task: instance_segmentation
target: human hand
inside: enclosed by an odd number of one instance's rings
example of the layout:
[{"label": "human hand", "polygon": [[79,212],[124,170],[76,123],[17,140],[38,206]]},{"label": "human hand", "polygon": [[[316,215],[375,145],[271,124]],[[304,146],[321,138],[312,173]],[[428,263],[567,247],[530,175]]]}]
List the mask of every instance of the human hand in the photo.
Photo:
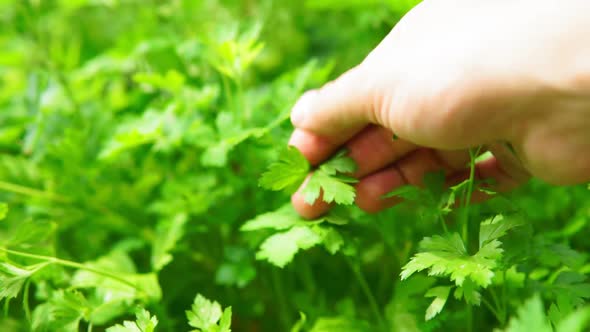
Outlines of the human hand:
[{"label": "human hand", "polygon": [[[510,190],[523,183],[532,175],[554,184],[573,184],[590,180],[590,38],[590,3],[584,0],[562,2],[538,0],[504,1],[426,0],[406,15],[376,49],[359,65],[318,90],[307,92],[295,105],[291,117],[295,128],[289,144],[298,148],[312,164],[318,164],[344,145],[358,165],[357,205],[368,212],[375,212],[394,205],[398,199],[381,197],[397,187],[407,184],[420,185],[425,172],[443,170],[450,184],[468,177],[469,148],[482,146],[494,156],[476,164],[476,178],[495,180],[494,189],[501,192]],[[314,218],[326,212],[330,206],[320,201],[308,206],[298,192],[291,197],[295,208],[303,217]],[[474,200],[486,199],[484,193],[476,193]]]}]

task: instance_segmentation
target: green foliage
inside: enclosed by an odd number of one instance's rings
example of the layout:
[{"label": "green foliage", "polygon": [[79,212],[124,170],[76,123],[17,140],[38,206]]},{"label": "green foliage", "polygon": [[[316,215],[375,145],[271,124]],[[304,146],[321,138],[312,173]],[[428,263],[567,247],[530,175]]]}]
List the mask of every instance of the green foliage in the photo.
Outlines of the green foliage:
[{"label": "green foliage", "polygon": [[355,320],[348,317],[338,316],[340,317],[336,317],[322,318],[318,319],[309,332],[327,332],[332,331],[355,332],[359,332],[370,331],[370,327],[366,322],[360,321]]},{"label": "green foliage", "polygon": [[195,298],[191,311],[186,311],[187,318],[190,326],[196,328],[195,332],[232,332],[230,331],[232,313],[231,306],[222,311],[221,305],[219,303],[211,301],[198,294]]},{"label": "green foliage", "polygon": [[[207,332],[233,331],[458,331],[478,328],[483,330],[556,328],[562,331],[584,331],[588,320],[590,192],[587,186],[553,187],[535,180],[507,196],[493,192],[493,183],[472,178],[447,189],[444,173],[427,174],[421,187],[394,188],[389,196],[401,196],[403,204],[371,216],[350,205],[355,201],[354,164],[344,150],[313,168],[297,149],[285,148],[293,128],[288,120],[291,107],[305,90],[319,86],[360,62],[417,0],[389,0],[253,1],[217,0],[35,1],[0,1],[0,262],[1,332],[135,331],[173,332],[194,329]],[[322,199],[336,207],[326,215],[311,221],[300,218],[289,204],[287,195],[300,188],[307,203]],[[472,191],[484,191],[494,198],[482,204],[466,204]],[[537,303],[525,300],[537,293]]]},{"label": "green foliage", "polygon": [[496,262],[500,257],[503,251],[499,248],[500,242],[496,241],[485,245],[475,255],[469,255],[461,238],[457,233],[453,233],[446,236],[441,236],[427,237],[420,242],[420,248],[421,252],[416,254],[404,267],[401,276],[402,280],[406,279],[416,272],[428,269],[429,275],[438,276],[449,276],[452,281],[458,286],[462,286],[464,282],[467,278],[484,288],[491,284],[494,274],[493,270],[497,264]]},{"label": "green foliage", "polygon": [[308,162],[300,151],[293,147],[289,147],[277,162],[270,165],[268,171],[262,174],[260,178],[259,185],[266,189],[277,191],[284,190],[289,193],[295,192],[303,182],[309,173],[310,167]]},{"label": "green foliage", "polygon": [[353,204],[355,196],[355,192],[352,184],[357,182],[357,180],[344,174],[356,171],[356,165],[350,158],[345,156],[346,151],[341,151],[314,171],[309,180],[305,185],[302,191],[305,202],[312,204],[321,196],[323,201],[330,203],[334,202],[338,204],[349,205]]},{"label": "green foliage", "polygon": [[[356,166],[353,160],[346,156],[346,151],[344,150],[338,153],[314,170],[302,190],[305,202],[312,204],[321,196],[323,201],[329,203],[336,202],[337,204],[350,205],[354,202],[355,194],[352,184],[357,183],[355,179],[345,174],[356,171]],[[289,193],[295,192],[308,175],[310,169],[310,165],[302,154],[295,147],[290,147],[276,163],[270,165],[269,170],[262,175],[259,183],[264,188],[276,191],[285,190]]]},{"label": "green foliage", "polygon": [[0,203],[0,221],[6,218],[6,216],[8,213],[8,207],[6,203]]},{"label": "green foliage", "polygon": [[559,332],[579,332],[587,330],[590,320],[590,307],[581,308],[568,316],[553,329],[544,311],[542,300],[537,294],[524,303],[518,310],[518,314],[509,323],[504,332],[522,332],[531,331],[550,332],[554,331]]},{"label": "green foliage", "polygon": [[7,262],[0,262],[0,300],[14,298],[19,294],[27,279],[34,273],[46,265],[44,264],[22,268]]},{"label": "green foliage", "polygon": [[293,260],[294,256],[301,250],[306,250],[322,243],[331,254],[337,253],[341,248],[344,242],[342,237],[335,225],[346,223],[346,221],[333,214],[312,221],[308,221],[300,217],[289,204],[288,204],[275,211],[263,214],[252,220],[246,222],[241,229],[243,231],[253,231],[263,229],[271,229],[283,231],[274,234],[265,239],[260,245],[256,258],[260,260],[265,260],[272,264],[281,268]]},{"label": "green foliage", "polygon": [[122,325],[118,324],[114,326],[107,329],[106,332],[154,332],[156,327],[158,323],[157,317],[151,315],[147,310],[141,308],[136,314],[136,321],[124,321]]}]

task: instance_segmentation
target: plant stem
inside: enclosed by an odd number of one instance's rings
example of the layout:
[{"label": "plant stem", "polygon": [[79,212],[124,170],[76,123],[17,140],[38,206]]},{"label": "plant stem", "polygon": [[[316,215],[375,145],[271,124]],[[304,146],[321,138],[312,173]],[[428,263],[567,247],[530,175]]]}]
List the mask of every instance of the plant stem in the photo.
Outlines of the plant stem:
[{"label": "plant stem", "polygon": [[366,297],[369,303],[370,308],[379,326],[382,331],[387,331],[384,318],[382,316],[377,303],[376,299],[369,286],[367,281],[359,267],[349,259],[346,259],[350,266],[360,286],[362,291]]},{"label": "plant stem", "polygon": [[502,304],[499,300],[497,295],[493,288],[490,288],[490,293],[494,302],[496,309],[497,307],[496,314],[497,312],[496,317],[501,324],[502,325],[504,325],[505,321],[505,312]]},{"label": "plant stem", "polygon": [[503,318],[502,322],[503,326],[506,322],[507,318],[507,305],[508,307],[507,300],[508,300],[506,295],[507,289],[507,279],[506,281],[507,274],[507,270],[503,269],[503,275],[502,294],[501,293],[502,300],[502,308]]},{"label": "plant stem", "polygon": [[489,309],[499,322],[501,322],[501,315],[499,314],[497,309],[486,299],[482,296],[482,301],[488,309]]},{"label": "plant stem", "polygon": [[29,298],[30,278],[26,283],[24,288],[23,295],[23,309],[26,318],[30,325],[32,323],[31,314],[29,303]]},{"label": "plant stem", "polygon": [[288,312],[287,303],[285,299],[285,294],[282,285],[281,279],[279,274],[274,268],[271,272],[271,278],[277,299],[279,308],[279,317],[285,331],[289,330],[290,326],[290,320]]},{"label": "plant stem", "polygon": [[3,314],[4,317],[7,318],[9,313],[8,314],[10,302],[11,298],[7,298],[4,303]]},{"label": "plant stem", "polygon": [[448,228],[445,221],[443,215],[439,213],[438,215],[444,232],[445,234],[448,233]]},{"label": "plant stem", "polygon": [[469,217],[469,209],[472,197],[473,190],[475,179],[475,169],[476,159],[482,147],[478,147],[475,151],[472,149],[469,150],[470,160],[470,171],[468,183],[466,193],[462,196],[464,196],[463,204],[464,212],[463,211],[462,237],[465,244],[468,245]]},{"label": "plant stem", "polygon": [[473,306],[471,305],[467,305],[467,331],[469,332],[473,332]]},{"label": "plant stem", "polygon": [[22,257],[35,259],[72,268],[86,271],[109,278],[115,280],[124,284],[131,287],[139,292],[143,293],[143,290],[132,283],[116,275],[109,272],[99,270],[79,263],[61,259],[55,257],[32,254],[8,249],[6,248],[0,247],[0,251],[3,251],[9,254]]},{"label": "plant stem", "polygon": [[0,190],[27,196],[38,198],[46,199],[51,201],[63,203],[67,203],[70,199],[54,193],[47,192],[32,188],[11,183],[3,181],[0,181]]}]

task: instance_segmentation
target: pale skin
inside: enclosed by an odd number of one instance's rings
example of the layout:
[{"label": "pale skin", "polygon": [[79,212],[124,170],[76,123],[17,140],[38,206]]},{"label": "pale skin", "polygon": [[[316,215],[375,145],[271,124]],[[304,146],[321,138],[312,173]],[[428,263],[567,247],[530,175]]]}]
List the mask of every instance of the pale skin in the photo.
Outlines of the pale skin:
[{"label": "pale skin", "polygon": [[[295,129],[289,143],[299,149],[313,165],[320,163],[344,146],[359,166],[354,176],[358,178],[356,205],[368,212],[376,212],[400,202],[394,198],[382,199],[383,195],[404,184],[420,185],[425,173],[443,170],[450,185],[468,177],[469,150],[479,147],[492,152],[493,157],[476,163],[476,176],[480,179],[493,179],[493,188],[500,192],[510,191],[534,176],[552,184],[567,185],[590,181],[590,0],[551,1],[547,0],[426,0],[409,12],[362,63],[319,89],[306,92],[294,106],[291,117]],[[295,208],[305,218],[316,218],[331,208],[320,200],[312,205],[306,204],[300,194],[295,193],[291,199]],[[475,193],[474,201],[486,199],[483,193]]]}]

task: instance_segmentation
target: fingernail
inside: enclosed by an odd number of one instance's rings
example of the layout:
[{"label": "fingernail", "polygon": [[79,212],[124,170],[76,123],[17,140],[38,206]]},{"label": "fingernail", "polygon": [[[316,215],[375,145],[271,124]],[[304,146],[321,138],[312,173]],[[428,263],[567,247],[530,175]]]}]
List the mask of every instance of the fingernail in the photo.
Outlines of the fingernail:
[{"label": "fingernail", "polygon": [[311,107],[310,98],[311,96],[309,92],[303,95],[296,103],[293,108],[291,114],[291,120],[292,124],[296,127],[301,125],[305,119],[306,115],[309,111],[310,105]]}]

